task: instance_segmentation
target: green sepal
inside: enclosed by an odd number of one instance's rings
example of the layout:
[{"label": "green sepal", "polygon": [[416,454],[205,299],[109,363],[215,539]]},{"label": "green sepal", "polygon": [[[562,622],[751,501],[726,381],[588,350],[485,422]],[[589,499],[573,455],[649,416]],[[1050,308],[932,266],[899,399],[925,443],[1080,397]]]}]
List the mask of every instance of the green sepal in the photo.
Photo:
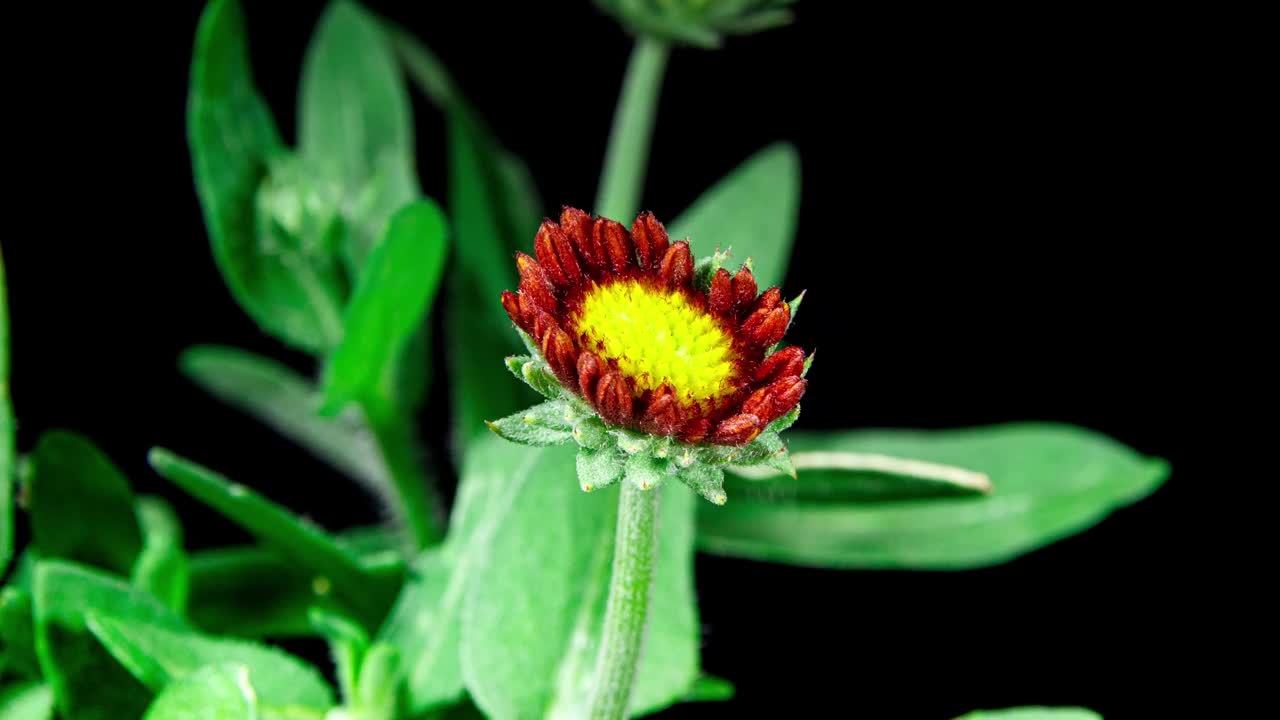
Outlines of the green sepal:
[{"label": "green sepal", "polygon": [[656,458],[644,453],[636,453],[627,458],[625,469],[626,481],[631,483],[641,490],[650,490],[661,484],[671,470],[671,464],[668,460],[661,458]]},{"label": "green sepal", "polygon": [[707,500],[717,505],[725,504],[727,497],[723,487],[724,473],[720,467],[696,462],[691,465],[680,470],[677,476],[683,483]]},{"label": "green sepal", "polygon": [[816,355],[816,350],[810,353],[808,357],[805,360],[802,371],[801,376],[802,377],[808,376],[807,375]]},{"label": "green sepal", "polygon": [[564,393],[560,387],[557,380],[540,356],[522,355],[514,355],[506,357],[505,364],[508,369],[515,377],[546,398],[553,400],[560,400],[564,398]]},{"label": "green sepal", "polygon": [[566,403],[556,400],[551,400],[495,421],[485,421],[489,428],[496,434],[509,441],[527,445],[539,446],[556,445],[572,440],[572,426],[566,419],[566,413],[570,411]]},{"label": "green sepal", "polygon": [[623,476],[626,460],[622,453],[612,446],[605,446],[598,449],[580,448],[576,460],[576,466],[581,489],[585,492],[591,492],[618,482]]},{"label": "green sepal", "polygon": [[597,449],[611,443],[607,428],[598,417],[587,417],[578,421],[573,427],[572,434],[575,440],[582,448]]},{"label": "green sepal", "polygon": [[796,421],[800,414],[800,406],[798,403],[792,410],[775,420],[766,427],[765,433],[780,433],[791,427]]},{"label": "green sepal", "polygon": [[618,448],[629,455],[646,454],[653,449],[655,442],[655,437],[644,433],[626,429],[616,429],[612,433],[616,438]]},{"label": "green sepal", "polygon": [[776,469],[795,478],[796,474],[785,444],[781,439],[777,432],[764,432],[752,442],[741,448],[740,452],[732,458],[732,464],[745,466],[762,465]]},{"label": "green sepal", "polygon": [[722,252],[718,249],[714,254],[703,258],[696,262],[694,270],[694,286],[699,292],[708,293],[715,274],[731,256],[731,248],[727,248]]}]

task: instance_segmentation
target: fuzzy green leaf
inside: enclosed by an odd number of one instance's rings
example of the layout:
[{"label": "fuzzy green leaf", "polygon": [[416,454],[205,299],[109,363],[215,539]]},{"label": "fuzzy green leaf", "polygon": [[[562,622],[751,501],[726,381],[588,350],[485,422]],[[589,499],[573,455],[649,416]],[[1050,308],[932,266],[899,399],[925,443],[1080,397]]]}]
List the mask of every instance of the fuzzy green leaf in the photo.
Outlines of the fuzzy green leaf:
[{"label": "fuzzy green leaf", "polygon": [[[345,615],[353,612],[349,604],[335,595],[332,581],[303,567],[272,549],[259,546],[220,547],[194,553],[189,562],[191,580],[188,614],[192,622],[205,632],[255,638],[312,636],[317,633],[309,618],[309,611],[314,608]],[[363,531],[341,534],[336,539],[338,544],[357,556],[367,572],[384,577],[386,583],[393,584],[404,570],[393,534],[380,530],[375,533]]]},{"label": "fuzzy green leaf", "polygon": [[405,675],[405,694],[409,715],[416,716],[436,706],[454,702],[465,693],[460,658],[461,619],[467,588],[488,550],[491,536],[507,516],[514,498],[510,485],[521,481],[530,472],[541,453],[490,436],[479,442],[466,455],[448,536],[443,546],[421,553],[397,602],[378,637],[398,649]]},{"label": "fuzzy green leaf", "polygon": [[705,508],[698,518],[699,547],[707,552],[803,565],[846,568],[960,569],[998,564],[1092,526],[1116,508],[1138,500],[1155,490],[1169,474],[1167,462],[1142,456],[1105,436],[1073,426],[1027,423],[948,431],[848,431],[828,433],[789,433],[792,452],[829,451],[884,454],[969,469],[987,475],[996,489],[988,496],[928,498],[901,503],[864,503],[837,496],[772,500],[750,495],[749,480],[735,480],[726,490],[736,500],[723,508]]},{"label": "fuzzy green leaf", "polygon": [[990,480],[985,474],[953,466],[875,454],[848,452],[837,450],[812,450],[790,456],[792,466],[782,469],[767,465],[748,467],[733,465],[729,467],[730,472],[750,482],[735,483],[735,491],[741,490],[745,496],[777,501],[826,502],[872,502],[989,494],[993,490]]},{"label": "fuzzy green leaf", "polygon": [[40,682],[32,682],[23,684],[13,684],[0,690],[0,720],[50,720],[53,716],[53,700],[52,693],[48,685]]},{"label": "fuzzy green leaf", "polygon": [[90,633],[86,625],[86,615],[91,612],[108,613],[159,628],[181,631],[185,628],[182,619],[154,598],[111,576],[74,564],[47,560],[36,563],[33,584],[33,604],[36,635],[35,646],[43,678],[50,684],[60,715],[81,720],[111,720],[140,717],[152,694],[115,661]]},{"label": "fuzzy green leaf", "polygon": [[142,720],[259,720],[260,714],[255,683],[251,680],[249,668],[241,664],[227,663],[205,667],[165,688],[148,709]]},{"label": "fuzzy green leaf", "polygon": [[285,163],[286,152],[264,100],[259,96],[252,79],[242,10],[237,0],[214,0],[205,8],[198,27],[193,54],[187,116],[187,129],[196,186],[217,265],[237,302],[266,331],[296,347],[315,352],[330,346],[336,326],[335,265],[322,238],[299,238],[280,225],[277,211],[288,215],[301,191],[284,178],[268,181],[272,163]]},{"label": "fuzzy green leaf", "polygon": [[[463,612],[462,665],[468,688],[477,704],[492,719],[527,717],[532,707],[544,718],[582,717],[589,699],[606,604],[618,498],[613,489],[584,495],[568,480],[575,472],[574,447],[527,450],[528,464],[508,476],[501,492],[509,497],[507,510],[498,519],[491,543],[471,579]],[[691,541],[694,497],[681,489],[663,492],[658,564],[654,583],[645,653],[632,700],[632,712],[639,716],[681,700],[698,675],[699,628],[693,594]]]},{"label": "fuzzy green leaf", "polygon": [[501,419],[486,423],[495,434],[509,441],[524,445],[541,446],[561,444],[572,440],[572,426],[566,419],[567,407],[564,402],[551,400],[540,404]]},{"label": "fuzzy green leaf", "polygon": [[323,383],[324,401],[321,412],[335,413],[347,403],[375,392],[380,380],[394,372],[396,360],[409,338],[420,329],[434,299],[447,257],[447,224],[440,209],[432,201],[420,200],[403,208],[392,217],[380,242],[369,253],[346,311],[343,337],[326,364]]},{"label": "fuzzy green leaf", "polygon": [[183,535],[181,523],[172,509],[161,497],[145,496],[138,499],[135,510],[144,535],[143,547],[132,567],[131,578],[134,586],[155,596],[180,615],[185,611],[189,581],[187,560],[183,547]]},{"label": "fuzzy green leaf", "polygon": [[631,454],[626,460],[625,471],[625,479],[641,490],[651,490],[658,487],[667,476],[671,468],[671,463],[663,458],[656,458],[646,453]]},{"label": "fuzzy green leaf", "polygon": [[233,483],[223,476],[161,448],[153,448],[147,459],[156,472],[245,529],[263,543],[269,545],[310,572],[331,582],[337,593],[357,611],[364,622],[377,623],[389,604],[394,588],[386,577],[370,572],[361,565],[358,558],[321,530],[242,485]]},{"label": "fuzzy green leaf", "polygon": [[375,19],[355,2],[339,0],[331,2],[315,29],[304,60],[298,114],[298,150],[308,165],[338,188],[343,213],[350,225],[348,256],[352,272],[362,267],[368,254],[375,247],[389,217],[420,194],[414,166],[413,122],[407,90],[387,37]]},{"label": "fuzzy green leaf", "polygon": [[690,237],[700,251],[732,248],[733,256],[741,260],[752,259],[754,274],[761,289],[782,284],[790,258],[798,213],[800,192],[800,164],[795,150],[789,143],[777,143],[758,152],[700,196],[691,207],[668,225],[672,239]]},{"label": "fuzzy green leaf", "polygon": [[258,697],[265,704],[279,706],[299,706],[323,710],[333,705],[333,694],[318,671],[281,650],[247,641],[204,637],[196,633],[170,630],[111,616],[103,612],[90,610],[86,622],[88,628],[104,647],[140,682],[156,693],[169,684],[187,677],[206,665],[231,662],[247,667],[253,676]]},{"label": "fuzzy green leaf", "polygon": [[996,710],[980,710],[969,713],[956,720],[1102,720],[1102,716],[1088,709],[1076,707],[1055,707],[1029,706]]},{"label": "fuzzy green leaf", "polygon": [[132,492],[125,477],[99,449],[83,437],[67,431],[51,431],[43,434],[28,457],[31,476],[29,509],[33,542],[42,557],[73,560],[118,573],[128,574],[142,545],[142,539],[134,509]]},{"label": "fuzzy green leaf", "polygon": [[13,550],[13,492],[15,445],[13,414],[9,396],[9,338],[6,283],[3,256],[0,254],[0,578],[6,572]]},{"label": "fuzzy green leaf", "polygon": [[678,478],[705,499],[716,505],[724,505],[727,499],[724,487],[724,472],[722,468],[699,462],[679,470]]},{"label": "fuzzy green leaf", "polygon": [[375,444],[360,414],[353,409],[336,417],[323,417],[318,414],[320,395],[310,382],[274,360],[232,347],[207,345],[188,348],[181,354],[179,367],[188,378],[219,399],[254,417],[307,450],[336,469],[376,492],[386,492],[389,485],[385,469]]}]

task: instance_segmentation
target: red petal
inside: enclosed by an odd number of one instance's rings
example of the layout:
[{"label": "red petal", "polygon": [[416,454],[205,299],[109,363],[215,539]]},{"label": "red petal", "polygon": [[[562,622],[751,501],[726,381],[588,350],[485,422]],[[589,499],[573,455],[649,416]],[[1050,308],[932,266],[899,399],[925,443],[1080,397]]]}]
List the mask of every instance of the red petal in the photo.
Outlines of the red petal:
[{"label": "red petal", "polygon": [[623,225],[615,221],[604,218],[598,218],[595,222],[593,232],[596,245],[602,248],[614,273],[622,273],[631,267],[635,253],[631,237]]},{"label": "red petal", "polygon": [[715,314],[722,317],[728,317],[733,308],[732,281],[730,274],[723,268],[719,268],[713,276],[709,294],[709,303],[711,311]]},{"label": "red petal", "polygon": [[543,336],[541,348],[553,372],[560,381],[563,387],[572,388],[577,384],[576,361],[576,350],[568,333],[556,326]]},{"label": "red petal", "polygon": [[563,228],[558,228],[551,236],[552,245],[562,271],[569,285],[577,285],[582,282],[583,274],[579,264],[577,256],[569,239]]},{"label": "red petal", "polygon": [[601,365],[597,357],[593,353],[585,352],[579,356],[577,363],[577,371],[580,389],[584,397],[590,402],[594,401],[597,382],[600,377]]},{"label": "red petal", "polygon": [[667,250],[669,243],[668,235],[662,223],[658,221],[651,212],[644,212],[637,216],[632,226],[631,232],[636,248],[642,270],[647,270],[657,266]]},{"label": "red petal", "polygon": [[765,358],[757,368],[751,377],[755,383],[766,383],[782,377],[791,376],[798,376],[802,373],[805,356],[802,348],[793,346],[779,350]]},{"label": "red petal", "polygon": [[790,320],[790,311],[788,305],[784,303],[772,309],[769,313],[750,335],[751,341],[759,347],[766,348],[780,341],[784,336]]},{"label": "red petal", "polygon": [[540,227],[535,238],[535,253],[538,262],[545,272],[548,279],[557,287],[562,289],[568,287],[570,283],[561,268],[560,262],[554,248],[553,235],[559,231],[559,227],[550,220],[545,220]]},{"label": "red petal", "polygon": [[519,298],[518,294],[508,291],[503,291],[501,298],[502,305],[514,324],[518,326],[522,326]]},{"label": "red petal", "polygon": [[757,437],[763,428],[763,423],[760,418],[752,414],[742,413],[723,420],[716,427],[710,438],[711,442],[716,444],[735,445],[743,445]]},{"label": "red petal", "polygon": [[626,425],[632,419],[633,403],[628,382],[623,376],[616,372],[607,372],[601,376],[596,389],[596,407],[602,418],[608,424],[618,426]]},{"label": "red petal", "polygon": [[748,308],[757,295],[757,285],[751,270],[744,265],[733,278],[732,283],[733,307],[736,312],[741,313]]},{"label": "red petal", "polygon": [[558,312],[558,303],[551,285],[543,269],[534,258],[524,253],[517,253],[517,264],[521,279],[520,286],[521,293],[527,295],[543,310],[553,314]]},{"label": "red petal", "polygon": [[709,420],[705,418],[699,418],[689,422],[682,427],[679,432],[679,437],[682,442],[689,444],[697,444],[705,440],[711,430],[711,424]]},{"label": "red petal", "polygon": [[693,262],[687,241],[679,241],[670,246],[661,261],[658,270],[658,275],[668,287],[689,286],[693,273]]}]

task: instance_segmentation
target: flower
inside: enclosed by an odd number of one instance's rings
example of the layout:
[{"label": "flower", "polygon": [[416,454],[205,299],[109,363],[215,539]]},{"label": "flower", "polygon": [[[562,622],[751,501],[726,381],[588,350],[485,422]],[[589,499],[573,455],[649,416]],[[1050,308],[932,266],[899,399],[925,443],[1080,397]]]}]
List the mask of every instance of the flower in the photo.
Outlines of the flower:
[{"label": "flower", "polygon": [[725,35],[746,35],[789,24],[792,20],[792,14],[787,6],[794,4],[794,0],[596,0],[597,5],[606,12],[614,16],[632,31],[661,38],[667,41],[710,49],[720,47]]},{"label": "flower", "polygon": [[784,302],[777,286],[759,294],[749,261],[732,274],[722,266],[729,254],[720,252],[695,264],[688,240],[671,243],[665,228],[650,212],[639,215],[630,227],[566,207],[558,222],[544,220],[534,239],[535,257],[518,252],[519,289],[502,293],[502,304],[532,353],[507,359],[513,372],[552,401],[489,425],[502,437],[529,444],[551,444],[575,439],[584,450],[578,464],[584,490],[590,490],[617,479],[626,463],[626,474],[647,488],[673,472],[715,502],[724,502],[719,465],[766,463],[790,472],[790,462],[776,433],[793,423],[808,382],[804,377],[810,360],[798,346],[776,349],[791,322],[794,302]]},{"label": "flower", "polygon": [[516,257],[520,275],[520,293],[504,292],[501,302],[515,324],[535,339],[560,384],[586,401],[609,426],[634,429],[652,435],[673,436],[688,444],[742,445],[755,439],[767,425],[796,407],[808,384],[802,375],[806,355],[799,347],[789,347],[767,356],[766,351],[781,340],[790,322],[791,310],[776,286],[757,296],[756,282],[748,266],[731,275],[723,266],[713,271],[707,292],[695,287],[694,265],[688,241],[670,242],[665,228],[650,212],[639,215],[629,231],[620,223],[566,207],[559,223],[544,221],[535,238],[536,259],[522,253]]}]

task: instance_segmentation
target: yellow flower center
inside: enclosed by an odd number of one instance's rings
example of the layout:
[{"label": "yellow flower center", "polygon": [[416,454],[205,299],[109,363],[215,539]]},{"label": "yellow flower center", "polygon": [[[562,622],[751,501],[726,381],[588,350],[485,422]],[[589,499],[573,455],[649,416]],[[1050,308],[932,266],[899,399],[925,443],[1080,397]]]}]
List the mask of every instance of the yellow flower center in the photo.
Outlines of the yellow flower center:
[{"label": "yellow flower center", "polygon": [[577,319],[577,331],[586,338],[586,348],[598,354],[604,360],[615,360],[621,371],[630,378],[637,394],[669,384],[675,388],[678,399],[700,401],[719,396],[727,390],[726,382],[734,375],[732,338],[712,315],[692,304],[684,293],[664,290],[630,279],[594,286],[586,292]]}]

